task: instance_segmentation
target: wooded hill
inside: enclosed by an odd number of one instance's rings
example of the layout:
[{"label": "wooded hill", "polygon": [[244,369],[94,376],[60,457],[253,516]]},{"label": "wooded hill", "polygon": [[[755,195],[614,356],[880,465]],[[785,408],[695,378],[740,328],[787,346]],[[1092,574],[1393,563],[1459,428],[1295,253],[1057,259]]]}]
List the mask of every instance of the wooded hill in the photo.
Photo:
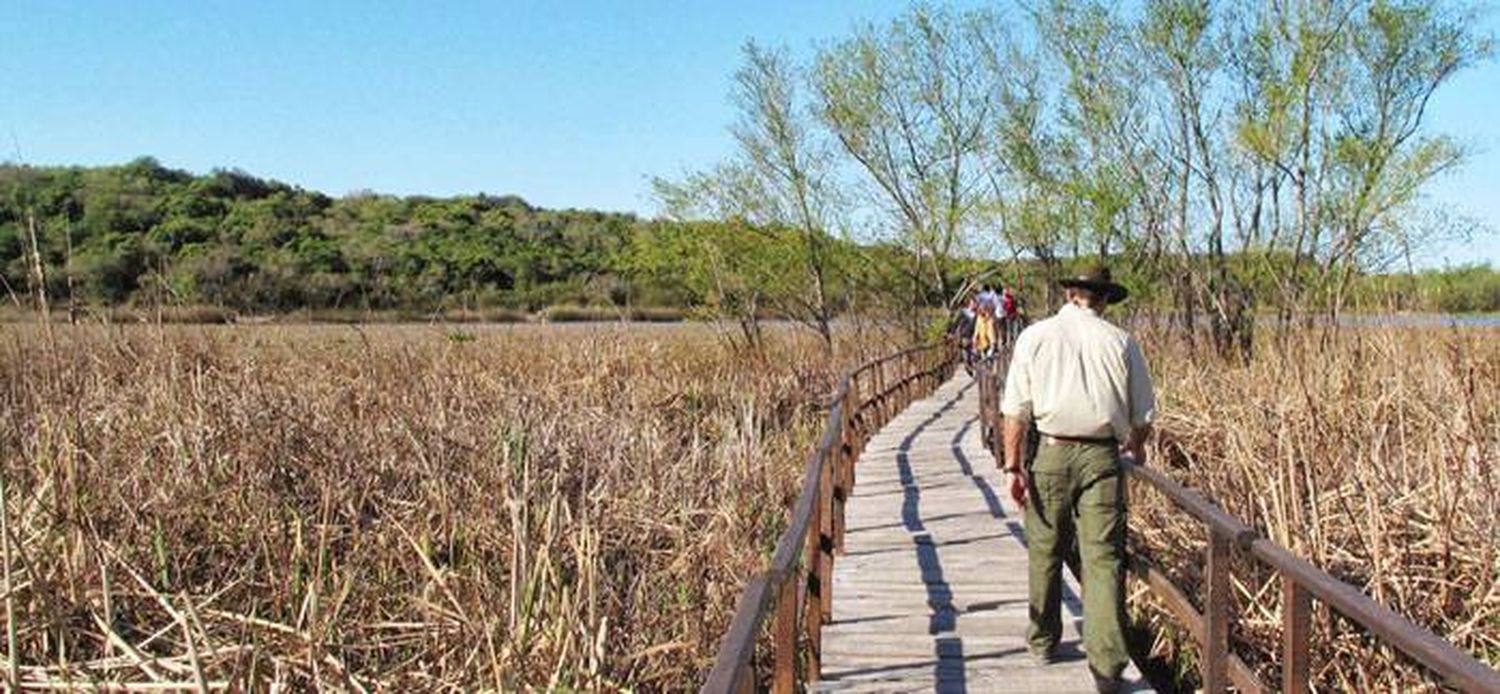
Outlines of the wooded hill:
[{"label": "wooded hill", "polygon": [[[644,220],[630,214],[583,210],[542,210],[515,196],[468,195],[442,198],[357,193],[338,198],[231,169],[196,176],[145,157],[117,167],[0,167],[0,275],[8,303],[27,308],[40,305],[40,286],[54,306],[105,307],[212,307],[240,313],[274,313],[308,309],[416,312],[510,310],[534,312],[550,307],[671,308],[751,321],[770,314],[806,320],[826,332],[826,324],[807,313],[797,254],[790,248],[805,238],[776,227],[729,222]],[[869,293],[882,294],[896,249],[823,239],[829,276],[825,285],[831,311],[846,309],[852,277]]]},{"label": "wooded hill", "polygon": [[592,211],[538,210],[518,197],[478,195],[442,198],[355,194],[337,198],[237,171],[221,170],[202,176],[167,168],[148,157],[120,166],[93,168],[0,167],[0,189],[8,193],[0,210],[0,267],[11,291],[20,295],[28,285],[30,224],[33,220],[50,296],[62,298],[71,290],[91,305],[157,301],[224,306],[247,311],[279,311],[305,307],[374,309],[484,305],[536,308],[558,302],[621,301],[620,288],[613,280],[619,252],[637,221],[633,216]]}]

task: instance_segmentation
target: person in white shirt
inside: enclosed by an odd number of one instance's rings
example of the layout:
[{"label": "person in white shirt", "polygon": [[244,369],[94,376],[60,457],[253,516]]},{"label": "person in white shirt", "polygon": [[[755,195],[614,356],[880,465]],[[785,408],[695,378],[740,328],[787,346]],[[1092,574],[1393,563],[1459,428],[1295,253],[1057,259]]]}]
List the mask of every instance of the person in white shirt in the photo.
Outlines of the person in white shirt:
[{"label": "person in white shirt", "polygon": [[982,308],[988,306],[992,309],[998,308],[999,299],[999,295],[987,285],[981,285],[980,290],[976,298],[978,304],[978,308]]},{"label": "person in white shirt", "polygon": [[[1062,282],[1068,302],[1056,314],[1025,329],[1016,340],[1001,405],[1004,416],[1004,461],[1011,478],[1011,496],[1024,508],[1029,557],[1030,617],[1028,648],[1036,658],[1050,663],[1061,636],[1061,565],[1076,540],[1082,567],[1084,610],[1084,646],[1100,691],[1116,691],[1128,659],[1124,635],[1124,551],[1126,515],[1120,453],[1132,456],[1139,465],[1144,463],[1144,444],[1150,434],[1156,408],[1153,387],[1140,347],[1128,333],[1100,317],[1106,306],[1127,298],[1126,288],[1112,281],[1107,268],[1098,268]],[[1023,442],[1033,420],[1040,434],[1038,449],[1029,469],[1023,468]]]}]

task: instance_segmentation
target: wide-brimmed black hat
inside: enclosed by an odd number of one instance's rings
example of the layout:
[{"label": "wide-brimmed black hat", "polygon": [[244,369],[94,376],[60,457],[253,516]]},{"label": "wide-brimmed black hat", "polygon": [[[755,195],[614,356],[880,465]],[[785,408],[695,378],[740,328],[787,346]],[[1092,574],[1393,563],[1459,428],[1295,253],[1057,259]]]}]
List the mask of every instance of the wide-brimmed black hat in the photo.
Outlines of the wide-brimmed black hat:
[{"label": "wide-brimmed black hat", "polygon": [[1123,286],[1113,281],[1109,269],[1102,266],[1096,266],[1075,277],[1060,280],[1059,284],[1065,287],[1073,287],[1085,289],[1095,292],[1105,299],[1109,303],[1118,303],[1128,297],[1128,290]]}]

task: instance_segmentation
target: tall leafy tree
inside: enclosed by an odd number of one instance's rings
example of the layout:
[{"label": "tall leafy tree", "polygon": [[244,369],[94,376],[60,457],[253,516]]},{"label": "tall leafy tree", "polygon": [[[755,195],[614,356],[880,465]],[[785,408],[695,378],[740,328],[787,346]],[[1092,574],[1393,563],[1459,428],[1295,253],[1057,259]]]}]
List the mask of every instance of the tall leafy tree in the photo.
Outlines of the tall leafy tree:
[{"label": "tall leafy tree", "polygon": [[967,251],[973,223],[980,218],[989,182],[983,162],[993,121],[1000,104],[993,71],[986,69],[987,39],[1001,30],[997,16],[986,10],[958,13],[921,5],[883,27],[864,27],[851,38],[820,51],[813,78],[819,119],[863,175],[865,198],[884,212],[885,223],[911,252],[909,274],[912,284],[911,304],[924,305],[933,294],[947,299],[953,289],[951,273],[957,256]]},{"label": "tall leafy tree", "polygon": [[[830,293],[841,267],[833,232],[839,204],[831,178],[830,153],[821,141],[799,96],[800,73],[784,50],[768,49],[750,41],[743,49],[743,65],[736,71],[732,97],[740,115],[731,130],[739,149],[734,157],[709,171],[691,174],[681,181],[656,180],[655,188],[669,215],[684,219],[705,216],[718,219],[739,220],[766,232],[764,256],[771,264],[783,260],[785,251],[791,250],[797,282],[772,274],[765,277],[778,279],[775,287],[765,287],[764,298],[781,313],[802,322],[817,332],[827,349],[832,349],[831,322],[837,299]],[[782,247],[777,231],[793,232],[800,243],[790,249]]]}]

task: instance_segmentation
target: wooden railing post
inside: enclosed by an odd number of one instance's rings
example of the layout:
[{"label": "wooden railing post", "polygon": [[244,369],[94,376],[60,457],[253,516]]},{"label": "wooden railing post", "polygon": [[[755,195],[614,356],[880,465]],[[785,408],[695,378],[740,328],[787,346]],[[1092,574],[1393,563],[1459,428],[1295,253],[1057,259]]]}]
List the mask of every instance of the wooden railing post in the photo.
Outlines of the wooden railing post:
[{"label": "wooden railing post", "polygon": [[1310,631],[1310,596],[1307,590],[1290,576],[1282,574],[1283,588],[1283,666],[1282,691],[1288,694],[1301,694],[1307,692],[1310,673],[1309,635]]},{"label": "wooden railing post", "polygon": [[841,410],[840,415],[840,434],[836,451],[830,463],[834,465],[834,487],[832,497],[833,513],[831,533],[835,552],[841,555],[844,551],[845,515],[848,494],[853,485],[853,468],[850,419],[849,415],[850,401],[849,393],[845,391],[838,406]]},{"label": "wooden railing post", "polygon": [[899,412],[905,408],[905,397],[906,383],[905,376],[908,372],[907,364],[910,354],[903,354],[893,363],[894,375],[894,393],[889,418],[893,419]]},{"label": "wooden railing post", "polygon": [[1004,448],[1003,419],[999,412],[999,402],[1000,396],[998,379],[993,371],[986,371],[984,378],[989,395],[988,407],[981,413],[987,419],[987,433],[991,436],[990,443],[990,451],[994,459],[997,469],[1005,470],[1006,464],[1004,458]]},{"label": "wooden railing post", "polygon": [[986,372],[982,367],[975,371],[979,393],[979,422],[981,441],[985,440],[989,433],[990,420],[989,413],[990,409],[989,398],[988,378],[986,378]]},{"label": "wooden railing post", "polygon": [[917,355],[911,352],[907,352],[903,359],[902,394],[898,411],[903,410],[909,405],[913,398],[913,389],[915,382],[912,377],[916,372],[915,363]]},{"label": "wooden railing post", "polygon": [[823,594],[829,587],[821,583],[820,568],[822,562],[821,541],[821,524],[822,508],[814,503],[808,528],[804,555],[805,589],[800,591],[803,595],[803,622],[808,644],[808,651],[805,667],[809,683],[816,681],[821,671],[821,628],[823,620]]},{"label": "wooden railing post", "polygon": [[777,588],[777,602],[773,636],[774,640],[774,656],[772,690],[778,694],[789,694],[795,690],[797,661],[796,657],[797,643],[797,605],[800,585],[795,575],[789,576],[783,574],[775,576]]},{"label": "wooden railing post", "polygon": [[886,388],[885,398],[883,399],[882,418],[882,427],[893,418],[895,412],[899,409],[896,404],[900,397],[899,378],[899,359],[894,359],[883,364],[882,367]]},{"label": "wooden railing post", "polygon": [[833,489],[832,480],[833,468],[836,463],[836,453],[829,451],[830,459],[824,459],[819,486],[819,539],[816,557],[819,582],[822,589],[820,593],[821,615],[824,621],[831,616],[832,598],[831,584],[833,539]]},{"label": "wooden railing post", "polygon": [[869,389],[864,378],[850,379],[851,403],[857,407],[850,409],[850,421],[854,422],[853,429],[854,455],[858,458],[863,452],[866,440],[867,415],[863,412],[856,409],[862,406],[868,396]]},{"label": "wooden railing post", "polygon": [[[832,452],[832,460],[828,460],[834,468],[831,475],[835,485],[832,494],[832,528],[829,535],[834,543],[834,555],[843,554],[844,502],[849,494],[849,476],[850,472],[849,457],[849,421],[840,414],[840,423],[838,423],[838,443]],[[838,407],[843,408],[849,407],[849,399],[845,397]]]},{"label": "wooden railing post", "polygon": [[1229,591],[1229,565],[1230,540],[1219,529],[1211,527],[1207,551],[1207,569],[1206,592],[1204,603],[1205,617],[1204,640],[1201,651],[1202,662],[1200,668],[1203,678],[1204,691],[1213,694],[1226,691],[1228,683],[1227,676],[1229,617],[1230,596]]}]

